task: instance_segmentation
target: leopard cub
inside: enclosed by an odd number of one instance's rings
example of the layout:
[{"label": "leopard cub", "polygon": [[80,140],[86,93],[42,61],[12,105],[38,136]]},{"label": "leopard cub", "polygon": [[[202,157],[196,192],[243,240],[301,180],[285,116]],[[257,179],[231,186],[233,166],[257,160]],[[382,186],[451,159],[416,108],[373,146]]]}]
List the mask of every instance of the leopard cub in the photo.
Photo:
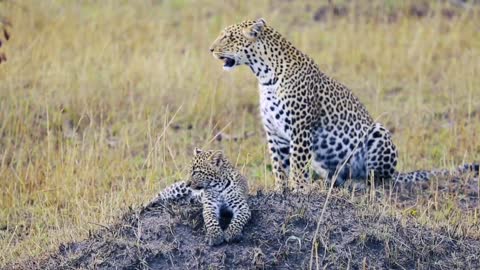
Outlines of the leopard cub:
[{"label": "leopard cub", "polygon": [[[225,241],[230,242],[240,239],[243,228],[248,221],[251,215],[247,201],[248,191],[248,186],[247,181],[223,155],[222,151],[210,150],[205,151],[198,149],[195,149],[188,180],[178,182],[164,189],[154,201],[150,205],[173,202],[179,200],[196,200],[201,202],[203,207],[203,216],[206,228],[206,237],[208,245],[218,245]],[[227,229],[223,230],[220,225],[220,220],[221,216],[226,214],[232,217]]]}]

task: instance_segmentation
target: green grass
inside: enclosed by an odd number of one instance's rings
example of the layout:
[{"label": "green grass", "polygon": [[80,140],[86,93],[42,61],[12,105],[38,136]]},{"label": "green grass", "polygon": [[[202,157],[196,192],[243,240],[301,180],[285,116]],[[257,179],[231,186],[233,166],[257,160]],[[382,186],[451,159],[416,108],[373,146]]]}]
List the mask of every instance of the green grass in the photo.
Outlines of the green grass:
[{"label": "green grass", "polygon": [[[321,4],[316,2],[261,1],[253,6],[247,1],[58,1],[0,1],[0,14],[12,20],[12,38],[4,47],[9,60],[0,66],[0,265],[54,249],[59,243],[84,238],[100,224],[108,224],[129,206],[142,204],[152,198],[161,188],[183,177],[194,146],[223,149],[249,179],[252,190],[273,187],[273,177],[267,169],[269,157],[259,116],[256,80],[248,68],[242,67],[228,73],[223,71],[220,62],[211,56],[207,48],[222,28],[245,19],[263,17],[303,51],[314,58],[323,71],[348,86],[366,105],[372,115],[391,129],[400,153],[400,170],[452,166],[467,161],[480,160],[480,16],[478,10],[456,10],[457,15],[449,19],[442,15],[442,9],[451,8],[448,4],[429,4],[434,15],[418,18],[408,15],[410,2],[375,1],[343,17],[336,17],[323,22],[313,21],[313,15]],[[413,204],[414,211],[381,201],[393,214],[413,218],[432,227],[462,227],[468,235],[479,236],[479,206],[466,210],[458,205],[459,193],[441,194],[432,187],[432,196]],[[217,142],[214,138],[217,133],[239,136],[254,134],[242,140]],[[393,22],[388,22],[388,10],[397,10],[399,15]]]}]

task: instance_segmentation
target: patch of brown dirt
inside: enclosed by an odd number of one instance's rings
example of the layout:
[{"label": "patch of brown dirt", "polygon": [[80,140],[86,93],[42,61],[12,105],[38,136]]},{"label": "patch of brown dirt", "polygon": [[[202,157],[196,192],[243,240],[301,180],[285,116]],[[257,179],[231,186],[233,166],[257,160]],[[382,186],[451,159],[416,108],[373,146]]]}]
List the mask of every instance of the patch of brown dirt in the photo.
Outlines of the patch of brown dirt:
[{"label": "patch of brown dirt", "polygon": [[[313,239],[317,225],[317,221],[326,198],[324,194],[298,195],[258,194],[250,197],[249,201],[252,211],[252,217],[244,230],[244,237],[240,242],[212,247],[208,246],[203,239],[205,234],[200,206],[180,204],[167,208],[129,210],[118,223],[102,230],[84,241],[62,245],[56,253],[6,267],[13,269],[61,269],[65,268],[110,269],[140,269],[144,268],[157,269],[309,269]],[[415,268],[436,269],[480,269],[480,240],[449,236],[446,232],[430,230],[410,222],[406,223],[373,210],[357,206],[346,200],[334,197],[330,201],[323,219],[320,223],[313,262],[313,268],[342,269],[348,268],[357,269],[365,267],[372,269],[411,269]]]}]

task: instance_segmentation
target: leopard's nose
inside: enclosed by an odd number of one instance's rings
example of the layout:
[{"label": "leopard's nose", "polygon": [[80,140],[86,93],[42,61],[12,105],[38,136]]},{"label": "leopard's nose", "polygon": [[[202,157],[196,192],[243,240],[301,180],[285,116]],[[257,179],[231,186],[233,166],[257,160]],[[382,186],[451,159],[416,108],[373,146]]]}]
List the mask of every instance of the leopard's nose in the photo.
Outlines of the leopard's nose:
[{"label": "leopard's nose", "polygon": [[213,48],[209,48],[210,52],[213,52],[215,50]]}]

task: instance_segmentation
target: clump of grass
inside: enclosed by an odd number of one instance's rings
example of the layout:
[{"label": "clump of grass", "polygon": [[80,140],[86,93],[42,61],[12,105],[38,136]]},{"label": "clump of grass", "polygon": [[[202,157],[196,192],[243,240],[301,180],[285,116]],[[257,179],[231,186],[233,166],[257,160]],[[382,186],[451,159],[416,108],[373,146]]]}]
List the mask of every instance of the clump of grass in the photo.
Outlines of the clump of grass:
[{"label": "clump of grass", "polygon": [[[441,11],[449,6],[429,1],[430,15],[421,17],[409,16],[409,3],[397,6],[379,0],[372,4],[385,14],[382,8],[398,10],[394,21],[369,14],[368,9],[345,5],[350,11],[344,15],[328,17],[325,21],[314,21],[314,13],[323,7],[315,1],[287,3],[260,2],[253,9],[247,2],[187,1],[159,1],[119,3],[115,1],[60,2],[56,1],[0,1],[0,14],[12,20],[11,39],[3,48],[9,61],[0,65],[0,264],[49,250],[61,243],[84,237],[99,224],[107,224],[128,206],[143,204],[163,187],[182,177],[194,146],[224,149],[248,177],[253,189],[272,187],[273,179],[267,168],[269,157],[257,108],[258,98],[255,79],[247,68],[240,68],[230,73],[222,72],[221,64],[208,53],[208,46],[222,28],[247,18],[264,17],[297,46],[314,58],[323,71],[349,86],[366,105],[372,115],[391,129],[400,153],[400,169],[430,168],[440,166],[450,167],[458,163],[480,159],[480,101],[479,97],[480,77],[480,39],[478,10],[458,11],[452,18],[443,16]],[[415,205],[417,219],[432,226],[438,224],[468,228],[478,223],[478,208],[464,211],[456,202],[461,193],[424,200]],[[216,141],[214,137],[219,132],[236,136],[253,133],[241,140]],[[409,216],[390,202],[390,213]],[[463,229],[463,233],[476,234],[472,229]]]}]

